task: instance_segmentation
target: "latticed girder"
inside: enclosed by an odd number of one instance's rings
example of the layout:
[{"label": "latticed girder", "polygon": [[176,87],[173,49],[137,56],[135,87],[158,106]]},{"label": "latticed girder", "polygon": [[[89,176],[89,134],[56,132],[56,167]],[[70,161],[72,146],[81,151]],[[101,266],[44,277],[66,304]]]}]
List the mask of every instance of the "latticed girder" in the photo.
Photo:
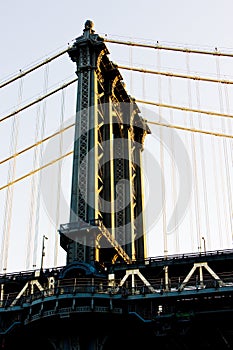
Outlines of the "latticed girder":
[{"label": "latticed girder", "polygon": [[61,245],[67,252],[67,264],[75,261],[92,263],[96,260],[102,262],[116,261],[116,251],[119,259],[128,262],[138,258],[145,258],[145,240],[142,195],[143,181],[141,171],[141,154],[143,140],[149,129],[139,114],[140,112],[135,102],[127,93],[120,73],[117,67],[108,57],[108,52],[103,39],[94,33],[92,22],[87,20],[83,35],[77,38],[74,44],[68,51],[70,57],[77,65],[78,84],[73,166],[71,200],[70,223],[83,223],[100,222],[99,229],[105,239],[97,239],[87,231],[83,236],[81,240],[66,236],[61,230]]},{"label": "latticed girder", "polygon": [[100,229],[101,227],[101,232],[106,238],[110,243],[112,247],[116,250],[119,256],[127,263],[132,263],[132,260],[112,235],[102,223],[101,222]]}]

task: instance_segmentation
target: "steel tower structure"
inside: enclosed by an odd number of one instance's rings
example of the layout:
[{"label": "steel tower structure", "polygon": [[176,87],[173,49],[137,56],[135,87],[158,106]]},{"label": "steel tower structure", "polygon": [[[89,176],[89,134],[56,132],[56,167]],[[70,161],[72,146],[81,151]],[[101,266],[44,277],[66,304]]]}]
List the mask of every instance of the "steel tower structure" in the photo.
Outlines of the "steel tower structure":
[{"label": "steel tower structure", "polygon": [[109,53],[103,39],[99,35],[94,33],[92,21],[88,20],[85,24],[83,35],[77,38],[75,42],[68,52],[70,57],[77,64],[78,86],[76,122],[74,148],[72,184],[70,218],[70,223],[61,226],[59,231],[61,235],[61,245],[67,252],[67,264],[78,262],[89,264],[122,261],[130,262],[136,259],[144,259],[146,255],[145,228],[143,211],[143,193],[142,154],[144,138],[150,131],[145,121],[140,115],[140,111],[134,100],[126,91],[122,77],[117,67],[108,57]]},{"label": "steel tower structure", "polygon": [[78,37],[68,52],[70,57],[77,65],[78,85],[70,213],[70,222],[59,226],[60,243],[67,253],[66,265],[59,268],[43,269],[43,262],[40,269],[0,275],[0,347],[9,350],[19,349],[70,350],[99,350],[169,348],[176,350],[217,348],[228,349],[233,347],[233,281],[232,272],[233,250],[150,258],[146,256],[145,225],[143,214],[143,192],[142,155],[144,138],[150,131],[134,100],[127,92],[117,65],[110,61],[104,39],[94,33],[92,21],[86,21],[83,36]]}]

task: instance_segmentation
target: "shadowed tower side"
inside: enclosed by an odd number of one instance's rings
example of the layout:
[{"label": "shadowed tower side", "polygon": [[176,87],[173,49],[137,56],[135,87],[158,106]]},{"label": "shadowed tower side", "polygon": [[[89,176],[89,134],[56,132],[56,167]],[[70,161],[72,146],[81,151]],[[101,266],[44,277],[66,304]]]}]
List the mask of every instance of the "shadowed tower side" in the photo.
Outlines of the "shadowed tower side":
[{"label": "shadowed tower side", "polygon": [[76,262],[82,262],[94,265],[96,261],[102,264],[106,262],[125,261],[129,263],[135,259],[142,259],[146,257],[145,227],[144,218],[143,195],[142,154],[144,138],[150,131],[145,121],[140,115],[140,111],[134,100],[126,91],[124,83],[116,64],[110,61],[108,57],[109,52],[102,38],[94,32],[92,20],[85,23],[84,34],[77,38],[73,45],[68,51],[70,58],[76,63],[78,80],[76,118],[74,148],[71,197],[70,223],[62,224],[59,229],[61,246],[67,251],[67,265]]}]

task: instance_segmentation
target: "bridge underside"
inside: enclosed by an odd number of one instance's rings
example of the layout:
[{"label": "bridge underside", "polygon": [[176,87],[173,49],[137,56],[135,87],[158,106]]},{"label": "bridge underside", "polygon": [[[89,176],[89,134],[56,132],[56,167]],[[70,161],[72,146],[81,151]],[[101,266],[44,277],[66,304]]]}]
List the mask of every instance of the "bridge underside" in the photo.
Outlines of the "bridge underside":
[{"label": "bridge underside", "polygon": [[142,321],[135,315],[123,316],[109,314],[105,315],[100,313],[84,314],[80,317],[74,316],[62,319],[56,317],[31,324],[26,327],[16,329],[9,335],[2,338],[2,347],[5,349],[42,349],[46,350],[63,349],[71,350],[72,349],[92,350],[143,349],[159,348],[170,349],[232,349],[233,345],[233,309],[219,313],[200,314],[192,317],[183,315],[176,315],[164,318],[162,317],[148,324]]},{"label": "bridge underside", "polygon": [[[183,256],[169,256],[165,259],[159,258],[135,262],[126,267],[113,264],[103,271],[88,270],[88,266],[80,264],[79,269],[70,269],[66,266],[60,269],[49,269],[42,271],[31,271],[0,276],[1,291],[0,324],[0,341],[4,349],[45,349],[90,350],[141,349],[162,348],[169,349],[212,349],[216,348],[229,349],[233,347],[233,278],[232,271],[233,251],[225,251]],[[165,284],[167,272],[169,284]]]}]

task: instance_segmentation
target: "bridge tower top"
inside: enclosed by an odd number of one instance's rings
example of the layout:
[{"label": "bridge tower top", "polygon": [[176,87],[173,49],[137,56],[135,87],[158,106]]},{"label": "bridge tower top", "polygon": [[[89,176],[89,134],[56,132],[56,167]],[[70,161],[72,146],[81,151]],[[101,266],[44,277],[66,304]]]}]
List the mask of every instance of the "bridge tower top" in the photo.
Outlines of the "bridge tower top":
[{"label": "bridge tower top", "polygon": [[73,45],[68,51],[71,60],[76,63],[78,80],[75,134],[71,196],[70,219],[69,224],[62,224],[59,229],[61,246],[67,251],[67,264],[78,262],[93,264],[97,261],[102,264],[106,262],[125,261],[129,263],[133,260],[146,257],[146,250],[144,216],[143,197],[142,154],[144,138],[150,131],[145,121],[140,115],[140,111],[134,99],[127,93],[123,79],[116,65],[108,57],[109,52],[102,37],[95,33],[92,20],[87,20],[82,35],[76,39]]}]

